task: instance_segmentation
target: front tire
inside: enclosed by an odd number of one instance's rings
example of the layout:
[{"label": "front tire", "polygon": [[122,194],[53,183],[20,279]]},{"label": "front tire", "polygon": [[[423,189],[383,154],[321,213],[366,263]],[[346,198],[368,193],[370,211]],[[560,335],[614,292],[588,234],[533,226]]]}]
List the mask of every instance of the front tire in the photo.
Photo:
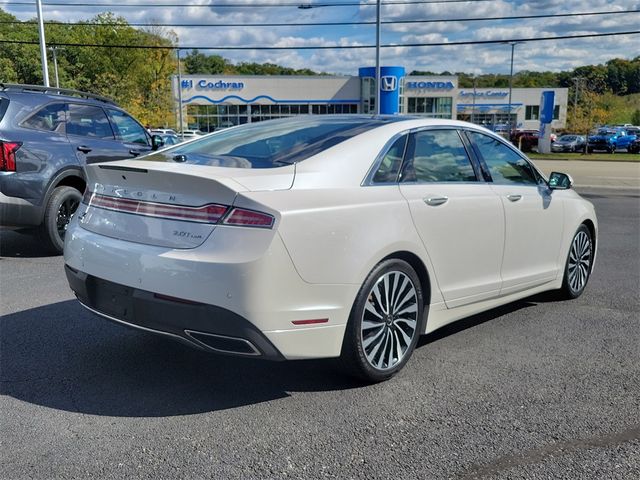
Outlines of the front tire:
[{"label": "front tire", "polygon": [[423,327],[424,301],[420,280],[414,269],[405,261],[397,259],[390,259],[379,263],[367,277],[357,296],[348,321],[342,348],[341,361],[348,373],[368,382],[379,382],[389,379],[404,367],[414,350]]},{"label": "front tire", "polygon": [[586,225],[582,224],[574,235],[566,262],[563,283],[560,291],[562,296],[567,299],[574,299],[579,297],[584,291],[589,280],[592,269],[594,256],[593,241],[591,234]]},{"label": "front tire", "polygon": [[61,186],[54,189],[46,205],[43,222],[38,231],[38,237],[47,249],[53,253],[58,255],[63,252],[65,233],[71,218],[77,209],[82,199],[82,195],[79,191],[72,187],[66,186]]}]

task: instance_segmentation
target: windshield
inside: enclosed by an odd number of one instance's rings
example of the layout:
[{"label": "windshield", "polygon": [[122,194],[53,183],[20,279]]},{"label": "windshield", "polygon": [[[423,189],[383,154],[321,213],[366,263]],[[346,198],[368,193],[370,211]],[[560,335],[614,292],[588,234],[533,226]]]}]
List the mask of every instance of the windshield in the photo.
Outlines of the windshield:
[{"label": "windshield", "polygon": [[564,142],[571,142],[575,140],[576,140],[577,137],[572,135],[563,135],[565,136],[561,136],[558,140]]},{"label": "windshield", "polygon": [[176,161],[194,164],[242,168],[271,168],[294,163],[304,160],[361,133],[392,120],[385,118],[363,117],[341,117],[300,116],[279,120],[274,120],[244,125],[235,128],[224,130],[195,141],[146,156],[143,160],[158,161]]}]

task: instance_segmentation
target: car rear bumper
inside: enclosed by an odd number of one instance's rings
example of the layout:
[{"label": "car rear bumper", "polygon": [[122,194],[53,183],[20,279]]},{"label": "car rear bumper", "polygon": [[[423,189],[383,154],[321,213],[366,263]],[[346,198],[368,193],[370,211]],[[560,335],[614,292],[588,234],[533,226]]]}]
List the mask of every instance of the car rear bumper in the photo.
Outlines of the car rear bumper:
[{"label": "car rear bumper", "polygon": [[167,336],[194,347],[219,353],[246,356],[257,356],[273,360],[283,360],[284,358],[274,345],[250,322],[229,310],[211,305],[174,299],[107,281],[74,269],[66,265],[65,270],[69,285],[82,305],[92,312],[106,319],[134,328]]},{"label": "car rear bumper", "polygon": [[[359,286],[348,284],[309,284],[298,275],[279,235],[272,236],[266,251],[258,254],[242,236],[241,228],[217,228],[201,246],[193,249],[171,249],[110,238],[82,229],[74,217],[65,238],[65,260],[69,282],[82,304],[107,318],[134,327],[170,335],[203,349],[203,338],[198,333],[250,341],[261,357],[293,359],[339,357],[347,320]],[[322,319],[322,323],[308,324],[303,321]],[[219,339],[206,337],[207,343],[212,344]]]},{"label": "car rear bumper", "polygon": [[34,227],[40,225],[42,219],[43,211],[41,206],[37,206],[25,199],[16,197],[10,197],[0,192],[0,226],[23,227]]}]

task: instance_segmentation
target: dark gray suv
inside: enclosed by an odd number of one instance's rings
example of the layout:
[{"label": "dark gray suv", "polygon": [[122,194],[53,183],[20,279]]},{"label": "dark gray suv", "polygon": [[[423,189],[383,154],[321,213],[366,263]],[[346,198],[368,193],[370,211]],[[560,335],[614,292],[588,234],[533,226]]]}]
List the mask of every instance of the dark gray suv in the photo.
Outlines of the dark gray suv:
[{"label": "dark gray suv", "polygon": [[66,227],[81,200],[85,187],[84,164],[136,157],[153,149],[154,140],[144,128],[110,99],[78,91],[25,85],[0,84],[0,226],[30,229],[37,233],[47,248],[56,253],[62,252]]}]

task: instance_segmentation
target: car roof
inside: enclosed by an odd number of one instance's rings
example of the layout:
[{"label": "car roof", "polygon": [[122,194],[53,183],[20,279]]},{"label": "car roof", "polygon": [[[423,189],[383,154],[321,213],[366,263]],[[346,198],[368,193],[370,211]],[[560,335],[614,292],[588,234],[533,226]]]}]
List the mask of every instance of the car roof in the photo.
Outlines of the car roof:
[{"label": "car roof", "polygon": [[0,83],[0,90],[6,94],[25,96],[36,98],[49,98],[58,99],[62,97],[66,100],[80,101],[84,100],[94,104],[97,102],[108,104],[117,107],[117,103],[112,99],[107,97],[77,90],[52,87],[46,87],[37,85]]}]

